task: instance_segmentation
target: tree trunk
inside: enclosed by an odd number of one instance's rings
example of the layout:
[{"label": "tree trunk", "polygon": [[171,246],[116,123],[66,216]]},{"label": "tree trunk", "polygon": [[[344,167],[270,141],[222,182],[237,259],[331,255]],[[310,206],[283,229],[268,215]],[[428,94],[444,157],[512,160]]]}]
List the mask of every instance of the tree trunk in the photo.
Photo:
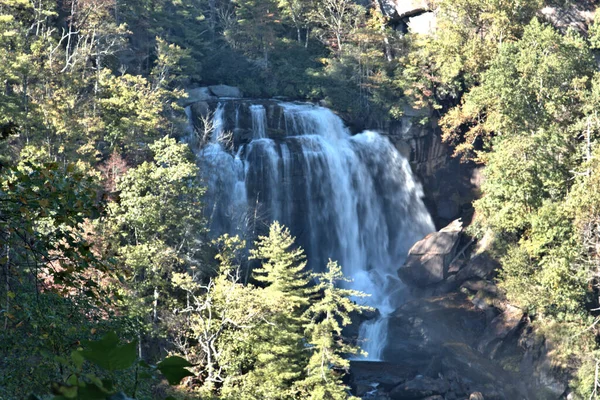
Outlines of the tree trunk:
[{"label": "tree trunk", "polygon": [[6,257],[6,261],[4,267],[5,279],[6,301],[4,313],[5,313],[4,329],[7,330],[8,326],[8,315],[10,307],[10,294],[9,296],[10,288],[10,246],[5,244]]}]

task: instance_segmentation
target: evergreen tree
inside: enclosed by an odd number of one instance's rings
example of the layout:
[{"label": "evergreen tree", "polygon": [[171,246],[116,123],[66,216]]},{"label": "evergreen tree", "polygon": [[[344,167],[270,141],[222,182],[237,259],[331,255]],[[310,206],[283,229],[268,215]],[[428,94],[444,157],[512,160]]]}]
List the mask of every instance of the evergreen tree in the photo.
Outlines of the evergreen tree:
[{"label": "evergreen tree", "polygon": [[370,309],[369,307],[358,305],[352,300],[366,296],[362,292],[340,288],[340,284],[351,281],[344,277],[340,266],[336,262],[329,260],[326,272],[314,275],[318,282],[316,287],[321,297],[310,305],[305,315],[309,321],[305,327],[311,355],[306,368],[306,377],[294,385],[299,394],[298,398],[316,400],[341,400],[348,399],[349,388],[345,386],[342,380],[344,373],[348,372],[350,363],[347,357],[361,352],[359,348],[348,343],[343,337],[342,332],[343,328],[351,324],[350,314]]},{"label": "evergreen tree", "polygon": [[309,280],[304,252],[301,248],[293,248],[294,240],[289,231],[278,222],[274,222],[270,227],[268,236],[260,236],[251,252],[251,259],[259,259],[262,263],[261,267],[254,270],[253,277],[267,286],[261,291],[261,300],[271,311],[265,323],[255,332],[254,351],[254,364],[244,381],[245,392],[250,394],[249,398],[264,399],[293,399],[291,390],[293,382],[301,377],[306,360],[305,343],[303,336],[303,327],[306,322],[304,314],[310,300],[311,292],[308,288]]}]

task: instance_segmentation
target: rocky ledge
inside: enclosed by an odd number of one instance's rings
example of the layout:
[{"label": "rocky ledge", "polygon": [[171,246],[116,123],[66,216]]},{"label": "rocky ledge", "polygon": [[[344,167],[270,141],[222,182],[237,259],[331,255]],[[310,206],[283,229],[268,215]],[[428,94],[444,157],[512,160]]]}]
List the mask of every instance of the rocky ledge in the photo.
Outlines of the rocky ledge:
[{"label": "rocky ledge", "polygon": [[566,398],[567,380],[562,371],[553,365],[549,357],[551,343],[533,333],[528,316],[521,310],[509,304],[498,291],[494,282],[495,271],[498,266],[486,252],[488,237],[476,244],[469,238],[462,235],[462,223],[455,221],[447,227],[415,244],[405,264],[398,272],[413,297],[389,316],[388,341],[383,362],[352,362],[350,384],[355,394],[365,399],[390,400],[409,400],[552,399]]}]

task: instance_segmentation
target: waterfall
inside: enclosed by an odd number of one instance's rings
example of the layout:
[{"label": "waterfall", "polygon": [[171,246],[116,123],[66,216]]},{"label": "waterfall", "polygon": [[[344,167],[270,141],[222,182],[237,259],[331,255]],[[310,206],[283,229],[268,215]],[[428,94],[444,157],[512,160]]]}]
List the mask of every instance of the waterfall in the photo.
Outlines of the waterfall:
[{"label": "waterfall", "polygon": [[252,117],[252,121],[253,137],[258,139],[266,137],[266,111],[263,105],[251,105],[250,110]]},{"label": "waterfall", "polygon": [[213,118],[213,124],[212,128],[213,130],[211,139],[213,143],[221,142],[224,132],[224,121],[223,117],[225,108],[223,103],[219,103],[214,113]]},{"label": "waterfall", "polygon": [[239,233],[249,238],[258,231],[264,232],[270,221],[277,220],[289,227],[300,245],[305,249],[312,270],[323,270],[329,258],[339,261],[347,277],[354,279],[349,287],[370,294],[363,302],[379,310],[379,317],[361,324],[360,331],[363,349],[369,353],[368,360],[379,360],[387,339],[387,323],[389,314],[401,304],[403,290],[397,272],[412,245],[435,228],[422,200],[422,188],[413,176],[408,161],[400,155],[388,139],[371,130],[352,136],[339,118],[328,109],[309,104],[277,103],[283,113],[275,137],[268,137],[266,110],[263,105],[251,105],[252,134],[250,140],[240,144],[235,152],[226,148],[218,139],[224,130],[223,104],[219,104],[214,115],[214,141],[198,152],[198,159],[207,183],[206,213],[213,233]]}]

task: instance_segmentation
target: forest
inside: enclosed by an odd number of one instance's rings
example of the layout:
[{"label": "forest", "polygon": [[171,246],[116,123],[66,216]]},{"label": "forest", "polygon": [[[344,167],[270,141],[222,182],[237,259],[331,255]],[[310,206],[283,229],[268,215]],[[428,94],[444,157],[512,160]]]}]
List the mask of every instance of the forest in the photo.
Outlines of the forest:
[{"label": "forest", "polygon": [[[436,19],[434,31],[417,33],[383,6],[401,1],[313,0],[0,0],[0,327],[0,399],[296,399],[359,399],[348,379],[353,359],[368,356],[351,332],[363,317],[376,313],[368,299],[378,294],[355,289],[342,261],[328,254],[318,266],[287,225],[265,217],[253,232],[213,232],[208,210],[207,179],[190,140],[186,102],[190,88],[224,84],[238,88],[249,99],[276,99],[316,104],[334,111],[353,133],[406,119],[407,110],[428,110],[412,120],[419,127],[433,123],[452,160],[483,172],[465,232],[471,242],[489,242],[487,253],[499,265],[492,280],[505,301],[524,312],[534,334],[553,344],[548,356],[567,384],[562,399],[600,399],[600,95],[600,13],[581,29],[558,24],[542,10],[585,6],[593,10],[596,3],[571,0],[431,0],[424,2]],[[205,131],[194,129],[199,142],[217,128],[203,120]]]}]

